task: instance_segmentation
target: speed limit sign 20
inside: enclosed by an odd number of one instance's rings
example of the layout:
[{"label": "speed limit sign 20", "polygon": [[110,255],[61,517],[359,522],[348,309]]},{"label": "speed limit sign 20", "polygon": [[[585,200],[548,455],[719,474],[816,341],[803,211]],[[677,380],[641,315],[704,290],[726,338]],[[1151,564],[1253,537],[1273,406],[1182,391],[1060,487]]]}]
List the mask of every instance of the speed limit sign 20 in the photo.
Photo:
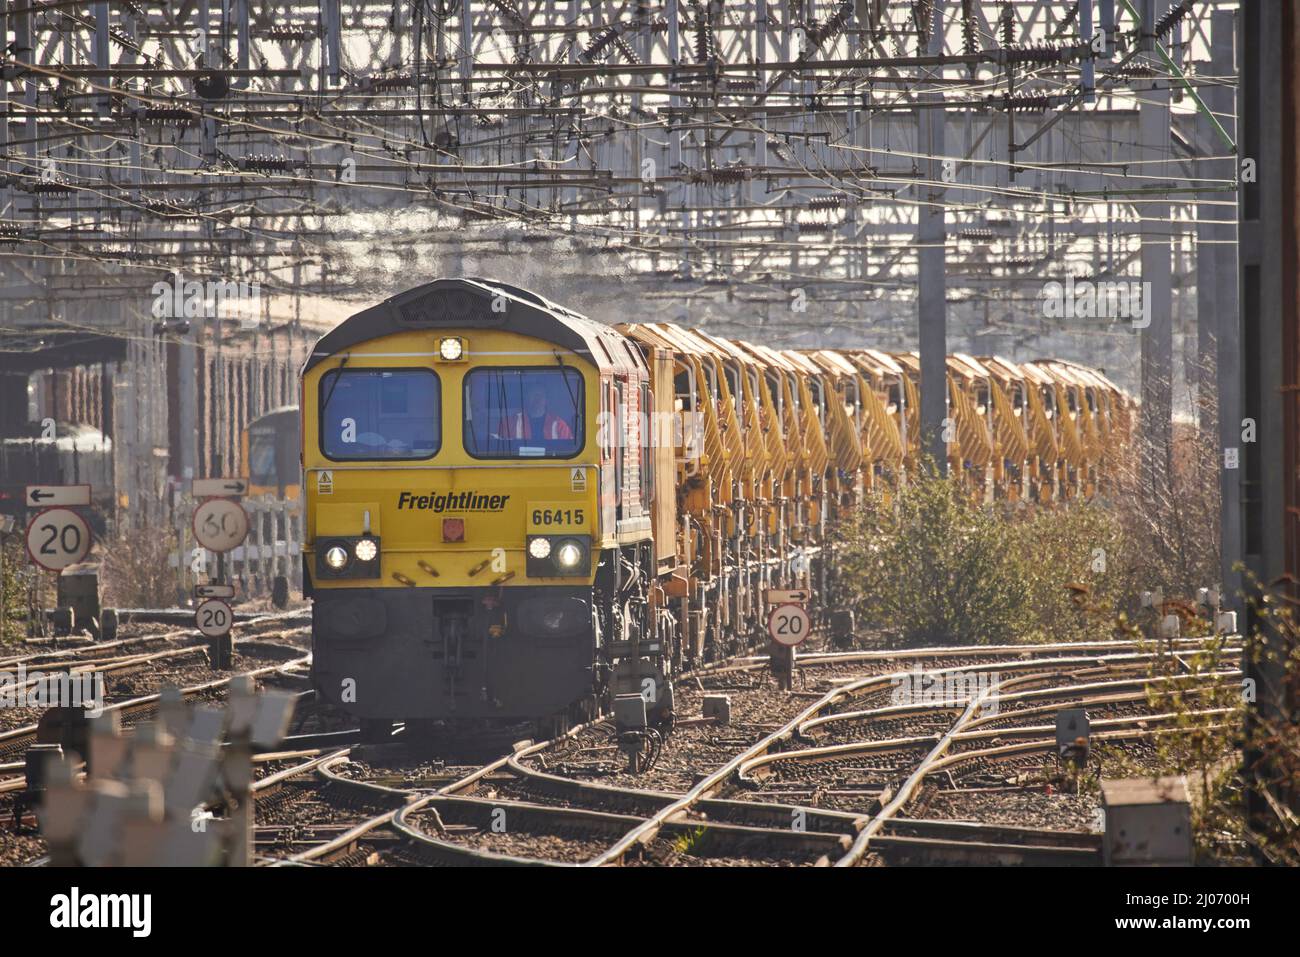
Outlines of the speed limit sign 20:
[{"label": "speed limit sign 20", "polygon": [[197,606],[195,613],[195,625],[202,634],[207,637],[222,637],[230,632],[233,622],[233,614],[229,605],[220,599],[208,599]]},{"label": "speed limit sign 20", "polygon": [[224,498],[211,498],[202,502],[194,512],[193,527],[196,540],[205,548],[215,552],[226,552],[240,545],[248,534],[250,522],[247,513],[238,502]]},{"label": "speed limit sign 20", "polygon": [[804,608],[796,604],[783,604],[772,609],[768,618],[768,629],[770,637],[779,644],[790,647],[794,647],[802,642],[810,635],[810,619]]},{"label": "speed limit sign 20", "polygon": [[91,532],[85,520],[77,513],[65,508],[51,508],[38,513],[32,520],[27,530],[26,541],[28,552],[35,563],[49,571],[60,571],[85,559],[91,547]]}]

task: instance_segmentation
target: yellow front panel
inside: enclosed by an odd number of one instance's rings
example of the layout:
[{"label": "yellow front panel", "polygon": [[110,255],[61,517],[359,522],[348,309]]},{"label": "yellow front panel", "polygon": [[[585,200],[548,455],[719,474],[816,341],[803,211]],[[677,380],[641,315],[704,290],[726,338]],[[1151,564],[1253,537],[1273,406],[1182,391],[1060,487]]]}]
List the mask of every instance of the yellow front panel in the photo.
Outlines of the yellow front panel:
[{"label": "yellow front panel", "polygon": [[[526,578],[525,545],[527,534],[581,533],[593,535],[593,552],[600,547],[598,445],[599,377],[592,363],[541,341],[500,331],[438,330],[391,335],[351,350],[344,369],[430,368],[438,375],[441,400],[441,446],[431,458],[415,461],[330,461],[321,450],[318,410],[321,377],[341,364],[343,357],[332,357],[312,369],[304,378],[304,479],[307,505],[306,550],[315,588],[402,586],[447,587],[552,583],[579,584],[580,578]],[[475,367],[556,367],[561,363],[581,373],[583,384],[582,447],[574,458],[473,459],[465,450],[462,437],[464,379]],[[370,513],[371,533],[382,538],[380,579],[322,580],[314,574],[314,543],[319,536],[361,536],[366,512]],[[449,363],[438,356],[438,341],[456,335],[465,341],[465,358]],[[463,541],[444,541],[450,519],[463,522]]]}]

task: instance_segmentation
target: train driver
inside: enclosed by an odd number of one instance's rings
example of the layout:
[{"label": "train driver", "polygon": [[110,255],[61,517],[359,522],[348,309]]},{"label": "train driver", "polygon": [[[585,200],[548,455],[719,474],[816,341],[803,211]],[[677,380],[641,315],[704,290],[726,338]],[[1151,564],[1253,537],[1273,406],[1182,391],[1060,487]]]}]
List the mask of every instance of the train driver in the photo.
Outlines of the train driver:
[{"label": "train driver", "polygon": [[533,384],[527,389],[523,411],[505,414],[499,422],[497,433],[499,438],[556,441],[573,439],[573,430],[565,418],[549,412],[547,390],[541,384]]}]

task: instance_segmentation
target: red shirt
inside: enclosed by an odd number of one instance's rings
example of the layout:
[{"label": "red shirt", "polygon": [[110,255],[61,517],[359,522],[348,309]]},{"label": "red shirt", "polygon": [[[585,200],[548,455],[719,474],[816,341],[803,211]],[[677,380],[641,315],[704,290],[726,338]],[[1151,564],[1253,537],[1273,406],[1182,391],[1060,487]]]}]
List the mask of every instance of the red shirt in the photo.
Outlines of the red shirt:
[{"label": "red shirt", "polygon": [[545,414],[541,436],[532,435],[532,419],[521,411],[503,417],[498,424],[497,433],[500,437],[514,439],[571,440],[573,436],[572,430],[565,420],[552,414]]}]

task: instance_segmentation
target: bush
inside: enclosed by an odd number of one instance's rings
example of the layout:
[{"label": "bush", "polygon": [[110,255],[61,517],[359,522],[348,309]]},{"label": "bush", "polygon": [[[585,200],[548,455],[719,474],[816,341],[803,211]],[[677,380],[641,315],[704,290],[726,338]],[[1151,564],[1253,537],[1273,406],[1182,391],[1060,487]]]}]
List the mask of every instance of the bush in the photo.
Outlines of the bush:
[{"label": "bush", "polygon": [[4,627],[0,631],[7,642],[17,640],[24,632],[26,616],[26,590],[20,572],[22,565],[26,561],[21,539],[16,535],[5,537],[3,547],[2,575],[0,573],[0,614],[3,618]]},{"label": "bush", "polygon": [[898,636],[904,644],[976,644],[1096,640],[1114,635],[1118,613],[1134,610],[1141,590],[1136,585],[1145,573],[1140,553],[1132,547],[1120,519],[1109,506],[1081,501],[1040,508],[1029,504],[978,505],[957,481],[922,472],[888,500],[882,495],[870,498],[840,533],[843,600],[854,608],[863,627]]},{"label": "bush", "polygon": [[170,607],[174,602],[177,585],[177,571],[168,563],[176,545],[175,531],[168,527],[144,527],[122,531],[104,546],[100,565],[101,603],[106,607]]},{"label": "bush", "polygon": [[1116,517],[1102,505],[1078,501],[1041,509],[1027,509],[1021,515],[1009,514],[1005,531],[1006,547],[1014,556],[1015,571],[1028,591],[1026,634],[1023,640],[1060,642],[1094,640],[1110,635],[1109,620],[1133,598],[1134,568],[1132,554]]},{"label": "bush", "polygon": [[976,506],[958,482],[924,473],[898,490],[890,502],[882,495],[871,496],[843,531],[842,581],[863,625],[897,634],[905,644],[1003,643],[1019,639],[1029,617],[1030,586],[1007,544],[1007,524],[997,511]]}]

